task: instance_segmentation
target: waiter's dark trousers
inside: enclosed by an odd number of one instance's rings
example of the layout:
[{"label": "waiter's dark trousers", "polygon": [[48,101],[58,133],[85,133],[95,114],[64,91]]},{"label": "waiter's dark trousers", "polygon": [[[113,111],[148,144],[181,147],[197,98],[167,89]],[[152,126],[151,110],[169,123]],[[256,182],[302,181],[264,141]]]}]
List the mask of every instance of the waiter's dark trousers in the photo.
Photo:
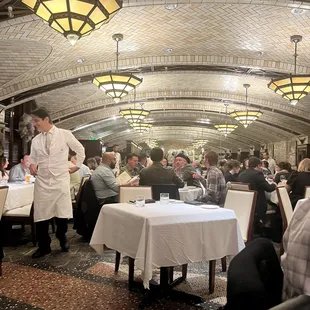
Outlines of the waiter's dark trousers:
[{"label": "waiter's dark trousers", "polygon": [[[46,221],[41,221],[36,223],[36,234],[39,248],[43,250],[49,249],[50,247],[51,239],[48,232],[49,228],[49,224],[50,220],[44,220]],[[64,242],[66,238],[65,234],[66,234],[68,227],[67,222],[68,224],[68,219],[66,218],[55,218],[55,220],[57,227],[56,232],[56,236],[59,240],[60,242]]]}]

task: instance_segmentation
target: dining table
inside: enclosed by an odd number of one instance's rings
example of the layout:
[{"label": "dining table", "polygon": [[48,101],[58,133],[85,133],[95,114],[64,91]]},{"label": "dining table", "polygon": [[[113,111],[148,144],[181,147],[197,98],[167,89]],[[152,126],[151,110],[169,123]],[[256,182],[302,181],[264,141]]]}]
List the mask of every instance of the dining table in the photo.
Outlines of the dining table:
[{"label": "dining table", "polygon": [[106,247],[113,249],[124,255],[134,259],[136,267],[143,271],[143,285],[147,290],[155,268],[179,266],[184,264],[214,260],[239,253],[245,246],[234,210],[221,208],[213,205],[192,205],[179,201],[175,201],[167,204],[162,204],[158,202],[139,207],[134,204],[126,203],[111,204],[103,205],[98,218],[90,243],[91,247],[99,254],[103,254]]},{"label": "dining table", "polygon": [[32,183],[21,182],[17,183],[8,183],[6,184],[9,188],[4,208],[4,213],[8,211],[26,206],[33,203],[34,193],[34,184]]},{"label": "dining table", "polygon": [[196,199],[200,196],[201,196],[203,192],[202,188],[193,186],[186,186],[183,188],[179,188],[179,193],[181,202],[182,201],[192,201]]}]

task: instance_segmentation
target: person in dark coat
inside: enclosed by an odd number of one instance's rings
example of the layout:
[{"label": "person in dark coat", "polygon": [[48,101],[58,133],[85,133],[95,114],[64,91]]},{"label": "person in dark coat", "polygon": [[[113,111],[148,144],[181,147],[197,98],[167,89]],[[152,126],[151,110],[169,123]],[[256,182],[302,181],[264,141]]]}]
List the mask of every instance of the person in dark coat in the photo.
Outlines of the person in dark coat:
[{"label": "person in dark coat", "polygon": [[229,182],[238,182],[238,177],[240,169],[240,162],[236,160],[229,160],[227,164],[228,170],[224,175],[226,183]]},{"label": "person in dark coat", "polygon": [[151,149],[150,157],[153,163],[150,167],[145,168],[140,171],[140,180],[139,185],[142,186],[148,185],[171,184],[175,184],[179,188],[183,188],[184,184],[182,180],[178,177],[173,169],[167,169],[162,166],[161,162],[164,156],[163,150],[158,147]]},{"label": "person in dark coat", "polygon": [[267,200],[265,192],[273,192],[276,188],[276,184],[267,182],[262,172],[262,164],[260,159],[254,156],[249,158],[249,168],[241,173],[238,178],[238,181],[244,183],[250,183],[250,189],[257,191],[257,198],[255,210],[255,220],[254,218],[256,233],[263,225],[264,220],[267,208]]}]

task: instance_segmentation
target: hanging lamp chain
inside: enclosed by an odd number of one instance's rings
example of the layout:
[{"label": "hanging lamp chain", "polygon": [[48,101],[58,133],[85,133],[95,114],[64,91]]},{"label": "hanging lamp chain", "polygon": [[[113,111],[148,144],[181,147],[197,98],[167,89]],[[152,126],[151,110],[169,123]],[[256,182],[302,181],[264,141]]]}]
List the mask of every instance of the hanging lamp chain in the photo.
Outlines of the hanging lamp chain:
[{"label": "hanging lamp chain", "polygon": [[116,40],[117,45],[116,58],[116,72],[118,72],[119,60],[119,40]]},{"label": "hanging lamp chain", "polygon": [[243,85],[246,90],[246,112],[248,109],[248,89],[250,86],[250,84],[243,84]]},{"label": "hanging lamp chain", "polygon": [[298,43],[302,41],[302,36],[300,35],[293,35],[292,37],[291,35],[291,39],[290,37],[292,44],[293,42],[295,47],[294,56],[294,73],[296,76],[297,70],[297,56],[298,58],[297,47]]}]

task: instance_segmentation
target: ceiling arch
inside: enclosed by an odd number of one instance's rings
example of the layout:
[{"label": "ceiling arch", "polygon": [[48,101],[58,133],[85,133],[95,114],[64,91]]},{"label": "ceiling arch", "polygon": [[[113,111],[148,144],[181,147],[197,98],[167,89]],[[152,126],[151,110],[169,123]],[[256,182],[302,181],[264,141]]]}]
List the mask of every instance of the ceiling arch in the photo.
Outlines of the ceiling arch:
[{"label": "ceiling arch", "polygon": [[[119,109],[142,103],[146,109],[151,110],[150,120],[153,124],[152,134],[161,138],[163,144],[172,137],[184,145],[204,131],[214,148],[234,148],[238,145],[243,148],[253,145],[257,147],[263,143],[287,140],[297,135],[310,135],[310,96],[306,97],[294,107],[266,87],[270,78],[293,72],[293,47],[288,38],[294,34],[302,34],[304,38],[299,46],[298,73],[310,73],[310,44],[309,29],[310,3],[281,0],[275,2],[270,0],[244,3],[240,0],[235,0],[225,3],[221,1],[203,0],[197,3],[187,0],[178,3],[176,10],[167,10],[164,5],[169,2],[154,0],[129,0],[124,3],[124,7],[107,25],[81,40],[73,47],[60,35],[33,15],[0,22],[0,51],[6,45],[11,50],[19,49],[21,57],[11,64],[17,71],[13,71],[7,62],[0,62],[0,72],[4,72],[3,77],[11,70],[12,76],[6,76],[0,89],[0,104],[8,109],[32,99],[49,110],[57,126],[73,130],[77,136],[86,138],[103,136],[110,142],[136,138],[140,141],[148,135],[137,136],[131,132],[127,132],[127,125],[118,118],[114,122],[113,117],[118,116]],[[122,71],[133,72],[144,79],[134,98],[132,94],[116,105],[91,83],[94,74],[111,71],[115,68],[115,45],[111,38],[114,33],[123,33],[124,39],[120,45],[120,67]],[[224,115],[224,103],[229,103],[228,111],[244,109],[245,97],[244,83],[251,84],[248,101],[250,109],[261,109],[264,116],[246,129],[240,126],[226,139],[212,126],[220,121],[236,123]],[[33,46],[38,48],[37,59],[28,60],[24,53]],[[305,10],[303,15],[292,14],[293,7]],[[210,120],[209,124],[201,122],[202,118]],[[78,58],[83,62],[77,63]]]}]

